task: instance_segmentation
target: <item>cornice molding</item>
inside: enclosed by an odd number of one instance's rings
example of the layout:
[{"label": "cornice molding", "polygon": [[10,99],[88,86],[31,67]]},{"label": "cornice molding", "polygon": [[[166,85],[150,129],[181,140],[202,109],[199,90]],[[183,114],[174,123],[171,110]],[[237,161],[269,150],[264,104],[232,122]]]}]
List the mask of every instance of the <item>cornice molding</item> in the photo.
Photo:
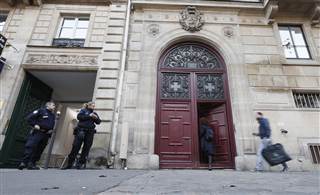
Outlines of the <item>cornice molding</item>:
[{"label": "cornice molding", "polygon": [[320,3],[315,3],[315,5],[312,11],[311,12],[310,17],[312,26],[313,25],[315,25],[320,24]]},{"label": "cornice molding", "polygon": [[132,5],[135,6],[141,7],[148,6],[188,6],[205,7],[226,8],[232,8],[255,9],[263,9],[264,7],[263,3],[262,2],[258,3],[254,2],[238,2],[232,1],[234,2],[216,1],[196,1],[192,2],[188,1],[182,1],[162,0],[153,1],[143,0],[132,0]]},{"label": "cornice molding", "polygon": [[272,24],[275,20],[274,19],[279,10],[279,4],[277,0],[272,0],[274,1],[269,1],[267,5],[266,6],[265,11],[265,15],[266,19],[268,22],[268,24]]}]

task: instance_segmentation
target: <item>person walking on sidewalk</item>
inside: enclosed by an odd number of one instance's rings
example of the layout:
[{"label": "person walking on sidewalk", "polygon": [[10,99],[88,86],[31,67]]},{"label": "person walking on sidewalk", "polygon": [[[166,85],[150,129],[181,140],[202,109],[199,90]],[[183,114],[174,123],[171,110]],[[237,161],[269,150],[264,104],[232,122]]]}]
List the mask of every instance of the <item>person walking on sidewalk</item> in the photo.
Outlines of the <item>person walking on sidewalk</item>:
[{"label": "person walking on sidewalk", "polygon": [[208,170],[211,171],[212,169],[213,155],[213,151],[214,147],[213,142],[214,133],[212,128],[209,125],[209,124],[208,120],[204,117],[200,118],[200,137],[201,149],[208,159]]},{"label": "person walking on sidewalk", "polygon": [[[257,171],[263,171],[263,161],[262,150],[268,146],[272,144],[271,137],[271,130],[270,125],[268,119],[263,116],[263,113],[259,112],[257,112],[257,116],[256,119],[259,124],[259,133],[253,133],[254,136],[259,136],[261,140],[257,154],[256,168],[254,169]],[[285,161],[284,163],[282,163],[283,168],[282,171],[286,171],[289,169]]]},{"label": "person walking on sidewalk", "polygon": [[36,163],[40,158],[47,144],[53,130],[55,123],[55,116],[54,112],[55,108],[55,104],[52,102],[46,102],[45,108],[41,108],[34,111],[27,116],[27,122],[32,128],[25,145],[25,149],[23,159],[18,168],[21,170],[25,168],[29,169],[38,170],[40,167],[36,167]]},{"label": "person walking on sidewalk", "polygon": [[67,165],[64,169],[68,169],[72,168],[73,164],[82,144],[83,144],[82,152],[81,153],[80,158],[76,163],[76,168],[79,169],[85,168],[86,164],[87,157],[88,155],[93,142],[94,135],[96,132],[95,128],[96,124],[100,124],[102,122],[101,121],[98,115],[94,110],[95,106],[94,102],[89,102],[85,104],[84,105],[84,106],[80,111],[77,116],[77,118],[79,121],[77,127],[75,128],[74,135],[74,140],[70,154],[68,156],[68,161]]}]

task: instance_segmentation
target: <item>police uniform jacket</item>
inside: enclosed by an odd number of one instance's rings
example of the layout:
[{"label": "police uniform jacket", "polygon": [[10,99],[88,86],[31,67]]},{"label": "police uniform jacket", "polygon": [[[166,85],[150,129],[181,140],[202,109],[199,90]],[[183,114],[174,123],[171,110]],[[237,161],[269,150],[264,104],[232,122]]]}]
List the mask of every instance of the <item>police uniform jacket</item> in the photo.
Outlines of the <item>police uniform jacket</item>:
[{"label": "police uniform jacket", "polygon": [[43,130],[48,131],[53,129],[54,128],[55,120],[55,114],[53,113],[49,110],[45,108],[41,108],[37,110],[36,110],[28,115],[27,118],[27,123],[33,127],[36,125],[39,125],[41,130]]},{"label": "police uniform jacket", "polygon": [[[87,129],[91,129],[89,130],[95,129],[96,125],[94,124],[100,124],[101,122],[101,121],[97,113],[90,109],[84,108],[86,109],[81,109],[77,116],[78,121],[79,120],[78,124],[78,128]],[[92,113],[94,113],[98,118],[96,119],[93,118],[89,115]]]}]

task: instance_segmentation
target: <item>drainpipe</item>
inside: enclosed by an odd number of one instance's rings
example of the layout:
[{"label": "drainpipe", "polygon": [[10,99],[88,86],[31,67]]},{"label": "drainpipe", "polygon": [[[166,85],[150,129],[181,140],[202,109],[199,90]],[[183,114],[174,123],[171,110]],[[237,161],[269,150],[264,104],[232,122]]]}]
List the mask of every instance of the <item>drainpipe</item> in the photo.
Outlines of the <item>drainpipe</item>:
[{"label": "drainpipe", "polygon": [[120,112],[121,100],[123,86],[123,82],[125,70],[127,52],[128,42],[129,30],[129,26],[131,10],[131,0],[128,0],[127,6],[126,17],[125,28],[125,32],[123,42],[121,60],[120,70],[119,77],[119,83],[117,89],[117,93],[114,112],[113,118],[112,129],[111,139],[109,147],[109,157],[111,157],[108,166],[113,166],[114,164],[114,160],[116,153],[115,149],[118,130],[119,122],[119,116]]}]

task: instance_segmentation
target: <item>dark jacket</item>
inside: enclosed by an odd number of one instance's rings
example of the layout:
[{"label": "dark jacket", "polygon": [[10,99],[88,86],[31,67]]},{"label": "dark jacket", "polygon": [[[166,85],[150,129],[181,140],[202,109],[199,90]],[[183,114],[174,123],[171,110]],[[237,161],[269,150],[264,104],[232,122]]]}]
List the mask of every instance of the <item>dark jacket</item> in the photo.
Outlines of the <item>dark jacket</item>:
[{"label": "dark jacket", "polygon": [[201,126],[200,124],[200,138],[201,150],[207,155],[213,155],[214,146],[213,144],[213,140],[211,141],[207,141],[206,136],[206,132],[211,129],[214,133],[214,130],[210,127],[207,125],[202,124]]},{"label": "dark jacket", "polygon": [[[86,109],[81,109],[77,116],[78,121],[79,119],[78,126],[79,128],[88,129],[92,130],[95,129],[96,125],[94,124],[100,124],[101,122],[100,118],[99,117],[97,113],[93,112],[93,111],[94,110],[85,108]],[[93,118],[89,115],[92,113],[93,113],[98,116],[98,118],[96,119]]]},{"label": "dark jacket", "polygon": [[37,110],[36,110],[28,115],[26,119],[27,119],[28,124],[33,127],[36,125],[39,125],[41,130],[51,130],[54,128],[55,120],[55,114],[53,113],[49,110],[45,108],[41,108]]},{"label": "dark jacket", "polygon": [[259,136],[261,139],[266,138],[270,138],[271,134],[271,130],[268,119],[264,118],[260,118],[258,119],[259,125]]}]

